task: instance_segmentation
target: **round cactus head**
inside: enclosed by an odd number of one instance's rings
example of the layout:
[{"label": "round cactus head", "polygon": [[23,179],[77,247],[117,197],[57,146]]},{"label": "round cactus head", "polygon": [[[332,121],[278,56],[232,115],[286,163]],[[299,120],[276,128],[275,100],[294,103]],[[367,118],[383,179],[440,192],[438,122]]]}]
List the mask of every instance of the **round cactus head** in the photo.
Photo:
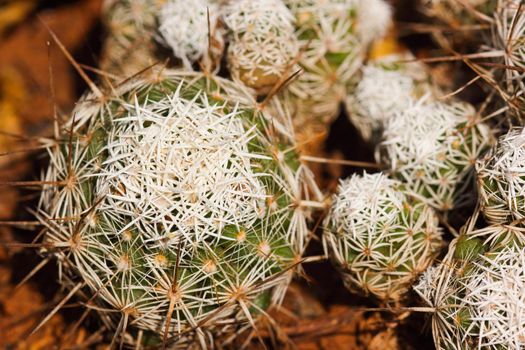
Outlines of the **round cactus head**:
[{"label": "round cactus head", "polygon": [[248,86],[255,89],[259,93],[268,93],[286,74],[298,53],[299,45],[294,32],[294,17],[281,0],[233,0],[224,9],[224,20],[231,32],[228,54],[228,59],[230,71],[233,77]]},{"label": "round cactus head", "polygon": [[416,192],[436,209],[446,211],[466,203],[472,197],[465,192],[472,184],[473,174],[472,170],[476,160],[487,148],[492,141],[491,133],[487,126],[476,119],[476,114],[472,106],[464,103],[456,103],[446,104],[438,102],[429,103],[423,98],[417,101],[412,101],[409,107],[397,113],[385,123],[383,140],[378,147],[376,154],[377,161],[386,164],[394,176],[407,184],[407,187]]},{"label": "round cactus head", "polygon": [[483,213],[488,221],[492,223],[504,223],[525,219],[525,133],[523,128],[517,128],[511,130],[500,138],[496,146],[487,154],[476,162],[476,168],[478,183],[479,200]]},{"label": "round cactus head", "polygon": [[465,236],[461,236],[452,242],[448,253],[443,262],[427,271],[415,289],[425,302],[434,309],[432,317],[432,327],[436,347],[440,349],[522,349],[525,345],[525,307],[522,301],[525,288],[525,255],[523,235],[517,228],[494,225],[483,229],[470,231]]},{"label": "round cactus head", "polygon": [[66,283],[70,288],[82,290],[108,327],[129,344],[146,339],[154,343],[167,338],[172,343],[199,342],[203,347],[210,346],[214,336],[234,333],[246,328],[271,305],[281,301],[295,265],[301,260],[307,237],[306,218],[308,212],[300,202],[306,196],[309,173],[299,162],[285,127],[265,112],[254,108],[256,102],[233,83],[190,73],[163,72],[154,82],[140,80],[132,81],[101,101],[90,95],[79,102],[68,127],[73,132],[49,148],[50,163],[45,175],[46,186],[42,192],[38,216],[47,229],[43,239],[49,252],[57,257]]},{"label": "round cactus head", "polygon": [[385,302],[396,302],[401,299],[417,276],[429,266],[441,248],[442,240],[437,217],[431,208],[411,195],[399,181],[390,179],[381,173],[373,174],[365,174],[361,176],[356,175],[341,182],[325,224],[324,244],[326,252],[340,272],[347,287],[358,292],[374,296]]}]

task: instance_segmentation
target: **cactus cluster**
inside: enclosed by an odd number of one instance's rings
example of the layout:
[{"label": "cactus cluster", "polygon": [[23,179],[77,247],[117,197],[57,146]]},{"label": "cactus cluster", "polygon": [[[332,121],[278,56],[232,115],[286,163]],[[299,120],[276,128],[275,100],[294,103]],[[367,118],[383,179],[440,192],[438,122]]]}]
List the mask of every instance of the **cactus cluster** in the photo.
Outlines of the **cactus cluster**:
[{"label": "cactus cluster", "polygon": [[[339,115],[342,101],[349,117],[364,139],[376,147],[375,158],[384,172],[357,174],[340,181],[324,220],[322,241],[325,254],[339,271],[347,288],[389,305],[402,306],[415,280],[424,272],[416,291],[434,311],[433,327],[436,344],[444,349],[466,349],[476,346],[496,349],[525,346],[520,291],[525,285],[522,257],[525,244],[520,223],[525,214],[525,188],[521,174],[525,133],[517,129],[502,138],[494,150],[478,161],[492,143],[492,132],[472,105],[443,97],[426,68],[406,52],[366,61],[372,42],[384,35],[391,24],[391,8],[382,0],[107,0],[104,9],[109,31],[101,67],[115,80],[81,98],[57,141],[46,145],[50,163],[43,175],[43,188],[36,216],[46,229],[41,237],[42,253],[55,256],[58,262],[61,280],[71,296],[76,292],[123,345],[213,348],[237,342],[255,328],[258,318],[280,303],[300,263],[310,237],[311,207],[327,208],[299,149],[314,134],[325,135],[330,123]],[[491,226],[477,230],[471,224],[454,240],[444,261],[424,273],[444,248],[443,229],[439,227],[440,216],[469,202],[476,164],[480,207]],[[486,1],[449,5],[450,1],[426,1],[427,7],[444,6],[462,15],[464,10],[486,5]],[[521,45],[510,51],[508,65],[523,68]],[[516,71],[508,76],[510,84],[522,84]],[[152,64],[167,59],[173,60],[158,69]],[[520,16],[516,26],[519,33],[523,24]]]},{"label": "cactus cluster", "polygon": [[450,245],[448,254],[439,265],[428,270],[415,289],[432,310],[432,327],[436,346],[440,349],[469,349],[473,348],[492,349],[519,349],[525,346],[525,324],[523,320],[525,309],[521,301],[525,283],[524,265],[525,243],[519,205],[520,201],[519,188],[520,150],[523,146],[522,129],[515,129],[502,136],[497,146],[476,164],[480,210],[490,224],[477,229],[478,215],[474,215]]},{"label": "cactus cluster", "polygon": [[427,205],[413,196],[401,182],[389,178],[382,173],[370,174],[364,173],[341,181],[325,223],[326,228],[323,237],[324,246],[334,264],[340,272],[347,287],[363,294],[370,295],[387,302],[399,302],[409,289],[411,284],[431,263],[441,248],[442,243],[441,232],[435,212]]},{"label": "cactus cluster", "polygon": [[478,229],[471,229],[451,243],[449,253],[439,265],[431,268],[425,273],[415,289],[429,307],[433,307],[432,316],[432,329],[437,349],[519,349],[525,347],[525,325],[522,320],[525,315],[525,308],[521,302],[525,285],[525,249],[522,230],[511,226],[495,226]]},{"label": "cactus cluster", "polygon": [[218,78],[207,78],[197,73],[163,71],[154,82],[137,79],[122,86],[109,97],[101,100],[90,94],[79,102],[70,121],[71,135],[66,135],[48,150],[50,160],[37,216],[47,228],[43,238],[47,253],[57,257],[65,284],[73,291],[81,290],[108,328],[116,332],[122,342],[132,344],[158,344],[163,340],[181,347],[198,343],[202,348],[211,347],[218,337],[238,333],[247,327],[270,306],[280,302],[296,266],[301,260],[308,234],[306,223],[310,211],[300,203],[309,196],[310,173],[299,162],[287,130],[265,111],[257,110],[251,96],[231,82]]}]

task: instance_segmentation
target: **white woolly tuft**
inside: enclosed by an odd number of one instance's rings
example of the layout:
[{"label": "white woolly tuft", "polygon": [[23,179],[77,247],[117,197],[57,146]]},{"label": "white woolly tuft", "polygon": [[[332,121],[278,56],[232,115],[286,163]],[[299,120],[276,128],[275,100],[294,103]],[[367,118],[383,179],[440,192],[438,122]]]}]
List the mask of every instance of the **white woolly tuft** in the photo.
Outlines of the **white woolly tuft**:
[{"label": "white woolly tuft", "polygon": [[[191,65],[206,54],[211,44],[209,41],[209,34],[211,33],[213,39],[222,42],[222,38],[220,34],[217,30],[217,23],[220,16],[219,7],[214,1],[206,0],[194,0],[190,1],[182,0],[169,0],[161,8],[158,15],[159,25],[158,30],[162,36],[161,40],[169,47],[173,50],[174,55],[182,60],[184,65],[187,69],[191,69]],[[208,10],[209,12],[209,24],[208,21]]]},{"label": "white woolly tuft", "polygon": [[510,131],[499,139],[498,144],[491,152],[481,159],[476,162],[476,168],[478,180],[478,188],[482,210],[487,220],[493,223],[503,223],[515,220],[522,220],[525,216],[525,129],[521,128],[517,128]]},{"label": "white woolly tuft", "polygon": [[359,0],[358,11],[357,33],[358,33],[362,41],[366,44],[383,37],[392,24],[392,8],[385,0]]}]

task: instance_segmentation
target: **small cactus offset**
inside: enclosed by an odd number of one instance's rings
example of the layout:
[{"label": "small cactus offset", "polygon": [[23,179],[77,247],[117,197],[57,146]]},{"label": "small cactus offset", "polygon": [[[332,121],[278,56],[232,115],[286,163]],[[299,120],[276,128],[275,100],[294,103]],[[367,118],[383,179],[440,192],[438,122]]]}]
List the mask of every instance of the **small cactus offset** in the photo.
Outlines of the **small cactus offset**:
[{"label": "small cactus offset", "polygon": [[349,179],[341,181],[330,211],[325,222],[325,232],[323,238],[325,250],[340,272],[347,287],[360,293],[373,296],[386,303],[398,302],[410,288],[411,283],[430,265],[442,246],[441,230],[438,226],[438,220],[434,211],[423,202],[415,198],[408,192],[403,184],[380,173],[370,174],[365,173],[361,176],[355,175]]},{"label": "small cactus offset", "polygon": [[415,289],[428,306],[432,308],[432,328],[437,349],[522,349],[525,345],[525,306],[522,301],[525,288],[525,243],[522,230],[511,226],[494,225],[481,229],[470,229],[451,243],[448,254],[439,265],[428,269]]},{"label": "small cactus offset", "polygon": [[521,222],[525,217],[525,133],[523,128],[510,129],[508,133],[500,137],[497,145],[487,154],[476,162],[476,170],[477,174],[479,198],[481,209],[486,219],[491,223],[509,223],[515,221]]},{"label": "small cactus offset", "polygon": [[113,74],[121,74],[125,77],[134,74],[142,69],[155,63],[158,59],[155,53],[156,49],[154,37],[155,36],[156,16],[157,11],[162,7],[163,0],[105,0],[103,10],[103,19],[108,33],[105,40],[100,64],[101,68]]},{"label": "small cactus offset", "polygon": [[281,0],[232,0],[223,10],[224,14],[223,18],[231,33],[228,52],[228,59],[229,67],[232,77],[241,81],[246,85],[254,89],[260,94],[268,93],[286,74],[299,51],[299,43],[295,35],[294,18],[290,11]]},{"label": "small cactus offset", "polygon": [[397,112],[386,121],[382,141],[375,152],[377,161],[386,164],[394,177],[404,182],[412,190],[433,207],[441,211],[447,211],[467,203],[471,197],[465,191],[473,185],[473,170],[476,160],[485,152],[492,142],[492,137],[488,126],[482,123],[471,105],[457,102],[447,104],[440,102],[428,102],[424,98],[413,100],[408,108]]},{"label": "small cactus offset", "polygon": [[308,170],[299,162],[287,129],[264,111],[254,109],[256,101],[233,83],[219,78],[207,78],[199,74],[164,71],[153,81],[133,80],[101,100],[91,93],[79,102],[67,129],[74,132],[48,148],[50,163],[44,177],[46,185],[42,192],[38,216],[47,229],[43,237],[47,253],[57,257],[64,283],[74,292],[81,290],[109,329],[115,331],[121,342],[132,345],[169,343],[183,348],[191,344],[206,348],[252,326],[256,318],[282,299],[295,267],[299,263],[307,241],[308,230],[305,224],[310,212],[302,203],[303,198],[308,201],[309,186],[313,183]]}]

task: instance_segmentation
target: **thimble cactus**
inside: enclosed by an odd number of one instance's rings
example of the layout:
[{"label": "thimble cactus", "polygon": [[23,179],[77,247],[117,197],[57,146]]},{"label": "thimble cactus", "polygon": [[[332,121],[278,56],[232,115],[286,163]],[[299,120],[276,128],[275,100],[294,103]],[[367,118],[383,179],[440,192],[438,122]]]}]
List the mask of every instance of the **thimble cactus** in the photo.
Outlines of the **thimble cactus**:
[{"label": "thimble cactus", "polygon": [[377,141],[380,137],[384,124],[389,117],[397,111],[403,110],[408,107],[413,99],[420,97],[432,90],[430,75],[421,64],[414,62],[408,64],[401,61],[413,58],[409,53],[401,55],[393,54],[383,57],[364,66],[361,71],[361,77],[357,85],[348,95],[345,100],[345,106],[348,112],[349,119],[360,132],[362,137],[368,141]]},{"label": "thimble cactus", "polygon": [[413,197],[401,182],[389,178],[382,173],[370,174],[365,173],[361,176],[355,175],[348,179],[341,181],[337,192],[334,196],[332,206],[325,222],[325,230],[323,241],[326,253],[340,272],[347,287],[366,295],[371,295],[385,302],[398,302],[409,289],[411,284],[432,262],[442,245],[441,232],[436,214],[428,205]]},{"label": "thimble cactus", "polygon": [[492,223],[509,223],[516,220],[521,222],[525,217],[525,132],[523,128],[516,128],[511,130],[506,134],[501,136],[496,146],[482,158],[476,162],[476,168],[478,184],[478,189],[480,205],[483,213],[488,221]]},{"label": "thimble cactus", "polygon": [[522,230],[512,227],[495,225],[478,230],[474,230],[454,240],[444,261],[437,266],[428,269],[415,289],[429,307],[433,308],[432,327],[435,344],[438,349],[522,349],[525,345],[525,306],[522,301],[525,288],[525,251]]},{"label": "thimble cactus", "polygon": [[184,346],[190,343],[208,347],[222,335],[231,335],[249,327],[269,306],[280,302],[292,274],[292,269],[300,260],[306,242],[308,210],[300,202],[308,197],[309,171],[299,163],[286,129],[264,111],[255,109],[256,101],[233,83],[219,78],[207,78],[198,74],[163,71],[156,81],[133,80],[101,100],[91,94],[79,102],[67,129],[73,131],[48,149],[50,161],[38,210],[38,217],[47,228],[43,238],[47,253],[57,257],[64,281],[73,291],[82,290],[107,326],[124,342],[158,344],[162,339]]},{"label": "thimble cactus", "polygon": [[299,44],[294,32],[294,16],[281,0],[232,0],[224,9],[224,21],[231,32],[228,53],[228,60],[230,72],[234,78],[241,81],[246,85],[255,89],[260,93],[266,93],[281,80],[297,55],[298,54]]},{"label": "thimble cactus", "polygon": [[473,169],[475,162],[486,150],[492,141],[491,133],[488,127],[477,119],[474,108],[470,104],[456,102],[452,103],[434,102],[427,102],[424,97],[416,101],[412,101],[408,108],[396,112],[394,116],[386,120],[382,141],[379,145],[376,154],[376,158],[390,169],[394,177],[404,182],[412,190],[433,207],[442,211],[447,211],[457,206],[465,204],[471,196],[465,194],[465,190],[470,187],[473,177]]}]

